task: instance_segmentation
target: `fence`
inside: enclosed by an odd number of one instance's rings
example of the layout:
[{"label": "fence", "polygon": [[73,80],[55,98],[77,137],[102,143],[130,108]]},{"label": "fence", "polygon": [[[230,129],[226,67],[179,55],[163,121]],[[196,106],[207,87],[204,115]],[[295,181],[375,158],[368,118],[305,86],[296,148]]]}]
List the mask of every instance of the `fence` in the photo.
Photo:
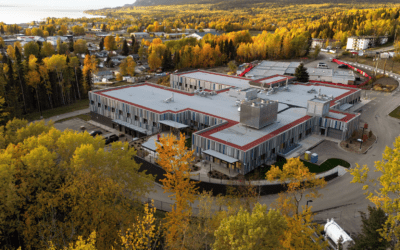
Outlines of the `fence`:
[{"label": "fence", "polygon": [[349,64],[338,60],[337,59],[333,59],[332,62],[334,62],[340,65],[341,64],[347,65],[350,69],[355,70],[359,73],[368,78],[368,79],[359,85],[358,86],[352,85],[353,86],[360,88],[367,84],[371,78],[372,77],[368,75],[368,74],[361,70],[357,68],[356,68]]},{"label": "fence", "polygon": [[[241,186],[250,185],[257,188],[257,192],[261,195],[276,194],[285,190],[287,188],[278,181],[271,182],[266,180],[254,181],[250,181],[228,180],[216,179],[208,177],[202,176],[201,177],[200,172],[197,176],[195,175],[191,177],[192,180],[199,181],[196,186],[199,188],[199,192],[206,191],[212,191],[214,195],[226,195],[227,187],[237,187]],[[135,156],[135,161],[141,164],[139,171],[144,171],[155,176],[155,181],[161,184],[161,180],[165,178],[164,176],[166,172],[161,167],[142,158],[138,156]],[[324,173],[317,175],[317,178],[321,178],[324,177],[326,181],[332,180],[332,179],[337,177],[339,172],[338,166]],[[139,152],[138,155],[142,155]],[[198,179],[195,178],[198,176]]]}]

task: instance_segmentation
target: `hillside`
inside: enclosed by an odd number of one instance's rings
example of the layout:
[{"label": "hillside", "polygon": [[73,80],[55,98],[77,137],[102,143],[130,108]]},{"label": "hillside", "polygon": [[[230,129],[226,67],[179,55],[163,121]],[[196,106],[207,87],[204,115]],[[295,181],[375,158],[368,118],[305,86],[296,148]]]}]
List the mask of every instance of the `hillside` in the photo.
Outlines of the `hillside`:
[{"label": "hillside", "polygon": [[[330,0],[326,1],[320,0],[263,0],[137,0],[133,3],[124,5],[123,7],[144,6],[169,5],[199,4],[213,4],[218,6],[224,6],[228,5],[237,7],[244,6],[249,7],[247,6],[251,4],[264,3],[289,4],[312,4],[335,3],[349,3],[349,0]],[[399,0],[381,0],[377,1],[371,0],[352,0],[351,3],[368,3],[366,2],[375,3],[399,3]]]}]

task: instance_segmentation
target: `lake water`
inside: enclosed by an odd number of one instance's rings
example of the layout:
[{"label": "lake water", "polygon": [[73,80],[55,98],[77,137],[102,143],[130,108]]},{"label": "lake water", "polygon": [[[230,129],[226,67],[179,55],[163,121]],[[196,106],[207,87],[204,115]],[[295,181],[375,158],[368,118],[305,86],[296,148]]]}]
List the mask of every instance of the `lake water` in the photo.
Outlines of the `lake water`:
[{"label": "lake water", "polygon": [[46,18],[49,17],[61,18],[66,17],[70,18],[93,17],[101,17],[97,16],[90,15],[83,13],[83,10],[72,9],[64,8],[47,8],[35,6],[24,7],[18,6],[8,6],[0,5],[0,22],[3,22],[7,24],[12,24],[29,23],[33,21],[41,21]]}]

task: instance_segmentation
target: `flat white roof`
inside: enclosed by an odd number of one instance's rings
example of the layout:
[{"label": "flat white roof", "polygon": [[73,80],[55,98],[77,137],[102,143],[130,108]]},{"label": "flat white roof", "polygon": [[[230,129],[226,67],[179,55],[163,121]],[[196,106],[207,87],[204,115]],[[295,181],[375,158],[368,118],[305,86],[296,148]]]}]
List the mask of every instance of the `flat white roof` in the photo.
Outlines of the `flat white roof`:
[{"label": "flat white roof", "polygon": [[306,116],[306,109],[302,108],[291,108],[278,114],[277,118],[277,122],[267,126],[259,130],[247,127],[241,124],[240,123],[228,128],[210,135],[211,136],[224,141],[240,146],[244,146],[264,136],[269,134],[274,131],[303,117]]},{"label": "flat white roof", "polygon": [[[240,122],[240,113],[236,104],[237,98],[230,96],[228,92],[224,92],[213,96],[203,97],[196,95],[192,95],[158,87],[153,85],[145,84],[93,92],[110,98],[114,98],[136,106],[141,106],[159,113],[168,112],[177,112],[189,109],[225,119],[233,121]],[[307,93],[313,88],[318,92],[321,88],[321,94],[332,95],[335,97],[352,91],[350,90],[325,86],[303,85],[289,85],[289,91],[278,90],[275,94],[267,96],[265,92],[258,93],[259,98],[278,101],[278,113],[276,122],[259,130],[247,127],[239,123],[223,130],[213,132],[210,136],[242,147],[306,116],[307,101],[315,98],[316,93]],[[328,116],[340,120],[346,116],[346,115],[330,112]],[[143,145],[153,150],[154,146],[154,140]],[[174,101],[168,103],[164,101],[173,96]],[[171,124],[169,124],[175,127],[181,124],[178,123]],[[163,121],[168,124],[170,121]]]},{"label": "flat white roof", "polygon": [[[192,109],[212,115],[236,121],[240,121],[240,116],[236,104],[237,98],[229,96],[228,92],[224,92],[214,96],[203,97],[196,95],[191,95],[175,92],[149,85],[142,85],[105,91],[102,94],[109,97],[119,99],[126,102],[146,107],[161,113],[169,111],[178,111],[186,109]],[[307,107],[307,101],[315,98],[316,93],[308,93],[313,87],[317,92],[321,88],[321,94],[332,95],[336,97],[349,92],[350,90],[325,86],[303,85],[289,85],[289,91],[278,91],[273,94],[268,95],[262,91],[256,95],[260,98],[277,101],[279,102],[278,111],[281,111],[289,107],[286,105],[292,105],[305,108]],[[173,93],[175,102],[166,103],[163,101],[172,96]],[[97,91],[96,93],[101,93],[101,91]]]},{"label": "flat white roof", "polygon": [[263,92],[258,93],[258,97],[265,99],[276,100],[280,102],[278,103],[283,103],[297,106],[307,108],[307,101],[315,98],[316,93],[310,93],[306,92],[314,88],[318,92],[319,89],[321,89],[321,94],[331,95],[335,98],[350,91],[351,90],[345,89],[336,88],[325,86],[318,86],[308,85],[310,86],[302,85],[289,85],[289,91],[279,91],[269,95]]},{"label": "flat white roof", "polygon": [[[194,96],[169,91],[165,89],[159,88],[149,85],[142,85],[138,86],[135,86],[107,91],[101,94],[110,97],[115,98],[151,109],[161,113],[171,111],[180,111],[188,108],[216,116],[235,121],[240,121],[240,115],[236,104],[237,98],[229,96],[230,95],[226,92],[214,96],[204,97],[193,95]],[[288,108],[288,106],[284,104],[278,104],[278,111]],[[166,103],[163,101],[171,97],[173,92],[174,98],[174,102]],[[101,93],[100,91],[96,93]]]},{"label": "flat white roof", "polygon": [[233,77],[226,75],[222,75],[200,71],[195,72],[186,73],[178,75],[181,77],[186,77],[216,83],[226,85],[237,87],[245,88],[246,87],[250,87],[249,83],[250,79],[241,78]]},{"label": "flat white roof", "polygon": [[159,121],[159,122],[165,125],[179,129],[188,127],[189,126],[175,121],[169,120],[163,120]]},{"label": "flat white roof", "polygon": [[213,150],[206,150],[202,152],[206,154],[207,154],[222,160],[227,162],[230,163],[234,163],[238,161],[238,159],[234,158],[228,156]]},{"label": "flat white roof", "polygon": [[329,115],[328,116],[339,120],[344,118],[345,117],[347,116],[339,113],[337,113],[329,112]]},{"label": "flat white roof", "polygon": [[286,77],[278,76],[277,77],[273,77],[265,80],[260,81],[263,83],[269,83],[281,80],[287,79]]}]

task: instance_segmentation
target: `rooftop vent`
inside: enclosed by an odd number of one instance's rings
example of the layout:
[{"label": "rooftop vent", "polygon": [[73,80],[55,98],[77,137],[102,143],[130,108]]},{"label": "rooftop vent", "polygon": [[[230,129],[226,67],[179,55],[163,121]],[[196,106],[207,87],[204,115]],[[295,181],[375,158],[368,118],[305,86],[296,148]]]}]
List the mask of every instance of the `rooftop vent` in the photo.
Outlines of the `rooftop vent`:
[{"label": "rooftop vent", "polygon": [[166,99],[165,101],[164,99],[164,103],[167,103],[174,102],[174,95],[173,92],[171,97]]},{"label": "rooftop vent", "polygon": [[245,102],[242,103],[240,107],[240,121],[242,124],[253,128],[260,129],[273,123],[277,120],[278,106],[278,101],[267,100],[258,98],[257,99]]}]

